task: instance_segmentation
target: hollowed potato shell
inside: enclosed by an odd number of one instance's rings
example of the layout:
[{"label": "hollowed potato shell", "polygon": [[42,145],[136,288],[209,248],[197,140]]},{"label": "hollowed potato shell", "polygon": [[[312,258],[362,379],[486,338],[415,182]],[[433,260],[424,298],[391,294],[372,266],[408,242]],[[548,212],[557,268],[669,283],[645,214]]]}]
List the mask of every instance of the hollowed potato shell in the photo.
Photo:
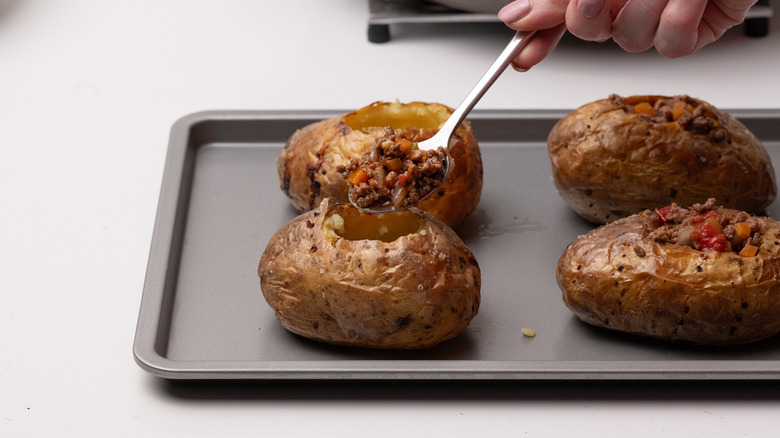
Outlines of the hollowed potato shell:
[{"label": "hollowed potato shell", "polygon": [[[397,129],[404,129],[414,138],[421,141],[435,134],[452,112],[452,108],[436,103],[412,102],[408,103],[390,102],[376,102],[354,112],[308,125],[293,133],[278,157],[277,164],[281,187],[290,199],[293,206],[301,212],[315,208],[324,199],[329,197],[339,202],[348,202],[348,183],[336,169],[340,165],[347,165],[351,158],[360,156],[378,137],[383,136],[387,126]],[[477,206],[481,195],[483,170],[480,151],[470,124],[465,120],[454,134],[449,151],[455,164],[448,178],[430,198],[418,204],[418,208],[431,214],[451,227],[456,227],[464,222]]]},{"label": "hollowed potato shell", "polygon": [[[712,141],[710,137],[686,131],[673,123],[662,125],[649,123],[639,115],[625,112],[609,98],[589,103],[568,114],[557,123],[548,136],[548,150],[552,165],[553,180],[560,195],[571,208],[588,221],[601,224],[651,208],[659,208],[674,202],[683,205],[705,202],[709,198],[715,198],[726,207],[760,214],[776,197],[775,173],[769,155],[758,139],[736,118],[700,100],[683,96],[695,104],[703,104],[714,114],[727,136],[726,141]],[[630,96],[622,99],[624,103],[653,102],[665,96]]]},{"label": "hollowed potato shell", "polygon": [[[643,216],[656,214],[648,210],[600,227],[580,237],[566,248],[557,265],[557,282],[563,293],[563,301],[579,319],[595,326],[653,338],[705,345],[743,344],[760,340],[780,332],[780,223],[768,218],[762,218],[765,224],[764,238],[756,257],[744,257],[734,253],[700,252],[690,247],[651,241],[642,237]],[[736,214],[734,210],[718,209],[720,215]]]},{"label": "hollowed potato shell", "polygon": [[411,210],[380,215],[366,214],[347,204],[331,204],[326,200],[316,209],[302,214],[284,226],[272,237],[263,254],[258,269],[262,293],[283,327],[296,334],[325,343],[384,349],[416,349],[430,347],[454,337],[464,330],[477,313],[480,302],[480,269],[472,253],[453,231],[427,213]]}]

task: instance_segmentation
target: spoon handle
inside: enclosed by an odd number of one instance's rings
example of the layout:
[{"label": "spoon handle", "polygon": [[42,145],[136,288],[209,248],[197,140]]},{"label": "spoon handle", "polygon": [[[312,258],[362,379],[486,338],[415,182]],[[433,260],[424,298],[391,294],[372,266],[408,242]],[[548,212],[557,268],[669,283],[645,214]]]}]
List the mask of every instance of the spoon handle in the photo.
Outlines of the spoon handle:
[{"label": "spoon handle", "polygon": [[458,127],[485,93],[511,62],[514,57],[520,52],[531,39],[535,33],[535,32],[525,33],[517,32],[506,47],[463,101],[454,111],[435,136],[440,142],[439,144],[449,145],[449,139]]}]

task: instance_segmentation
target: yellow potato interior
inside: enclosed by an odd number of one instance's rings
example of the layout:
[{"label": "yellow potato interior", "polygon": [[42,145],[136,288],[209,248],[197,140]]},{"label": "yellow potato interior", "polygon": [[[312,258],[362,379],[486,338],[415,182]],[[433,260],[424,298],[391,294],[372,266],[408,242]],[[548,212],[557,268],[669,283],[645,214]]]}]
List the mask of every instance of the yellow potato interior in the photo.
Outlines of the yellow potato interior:
[{"label": "yellow potato interior", "polygon": [[421,216],[410,211],[404,211],[382,214],[371,214],[363,212],[349,205],[344,205],[332,209],[323,223],[323,232],[334,241],[340,238],[348,240],[377,240],[389,243],[403,236],[413,234],[421,231],[425,224],[425,219]]},{"label": "yellow potato interior", "polygon": [[378,102],[362,108],[343,117],[342,121],[354,130],[365,130],[372,127],[385,127],[389,126],[394,129],[418,128],[438,130],[448,118],[450,113],[447,107],[442,105],[433,105],[416,102],[405,104],[398,102]]}]

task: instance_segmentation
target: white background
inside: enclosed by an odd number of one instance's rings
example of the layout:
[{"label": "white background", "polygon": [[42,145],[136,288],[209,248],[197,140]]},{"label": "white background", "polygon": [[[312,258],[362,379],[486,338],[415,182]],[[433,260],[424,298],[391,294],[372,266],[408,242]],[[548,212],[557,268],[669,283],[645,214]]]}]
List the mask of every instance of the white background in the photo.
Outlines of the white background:
[{"label": "white background", "polygon": [[[777,384],[595,383],[420,384],[406,387],[378,384],[185,384],[165,382],[146,373],[133,362],[132,347],[170,127],[180,117],[203,109],[355,109],[376,100],[434,101],[456,106],[512,36],[502,25],[407,25],[394,27],[392,42],[372,45],[366,38],[368,11],[366,0],[206,1],[186,0],[0,0],[0,436],[270,436],[557,436],[767,436],[776,433],[780,398]],[[751,40],[735,28],[716,44],[686,58],[671,61],[652,52],[630,55],[610,43],[586,43],[568,37],[546,61],[525,74],[507,70],[477,108],[502,109],[569,109],[610,94],[687,93],[724,108],[780,108],[780,27],[774,19],[769,37]]]}]

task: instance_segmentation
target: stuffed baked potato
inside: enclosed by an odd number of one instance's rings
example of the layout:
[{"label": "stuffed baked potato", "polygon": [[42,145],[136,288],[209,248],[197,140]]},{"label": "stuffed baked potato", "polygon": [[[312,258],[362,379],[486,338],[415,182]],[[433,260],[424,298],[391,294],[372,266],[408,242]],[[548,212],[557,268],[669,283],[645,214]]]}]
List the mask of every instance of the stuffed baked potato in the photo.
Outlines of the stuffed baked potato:
[{"label": "stuffed baked potato", "polygon": [[[348,165],[350,158],[358,158],[380,137],[386,136],[386,128],[402,130],[405,137],[412,141],[422,141],[434,135],[451,114],[452,109],[441,104],[417,102],[406,103],[392,102],[376,102],[354,112],[308,125],[293,133],[278,157],[277,166],[282,189],[290,199],[293,206],[301,212],[315,208],[321,200],[329,197],[339,202],[348,202],[348,183],[339,170]],[[464,222],[476,207],[480,198],[482,186],[482,161],[477,141],[468,121],[464,121],[452,137],[449,152],[455,164],[448,178],[431,197],[418,204],[418,208],[431,214],[451,227],[456,227]]]},{"label": "stuffed baked potato", "polygon": [[559,193],[568,205],[581,216],[594,223],[605,223],[650,208],[659,208],[671,203],[688,204],[704,201],[710,197],[716,198],[726,207],[758,214],[776,198],[775,173],[769,156],[760,141],[737,119],[705,102],[688,96],[635,96],[622,98],[613,94],[608,98],[589,103],[568,114],[557,123],[548,136],[548,147],[554,182]]},{"label": "stuffed baked potato", "polygon": [[714,207],[714,199],[684,209],[675,204],[661,209],[644,211],[600,227],[582,236],[567,247],[557,265],[557,281],[563,293],[564,302],[579,319],[596,326],[648,337],[705,345],[743,344],[760,340],[780,332],[780,223],[766,217],[753,216],[741,211]]},{"label": "stuffed baked potato", "polygon": [[367,214],[348,204],[334,204],[325,199],[318,208],[302,214],[281,228],[271,239],[262,255],[258,270],[263,295],[281,324],[291,332],[325,343],[385,349],[416,349],[430,347],[458,335],[476,315],[480,302],[480,269],[472,253],[453,231],[435,218],[416,209],[384,214]]}]

